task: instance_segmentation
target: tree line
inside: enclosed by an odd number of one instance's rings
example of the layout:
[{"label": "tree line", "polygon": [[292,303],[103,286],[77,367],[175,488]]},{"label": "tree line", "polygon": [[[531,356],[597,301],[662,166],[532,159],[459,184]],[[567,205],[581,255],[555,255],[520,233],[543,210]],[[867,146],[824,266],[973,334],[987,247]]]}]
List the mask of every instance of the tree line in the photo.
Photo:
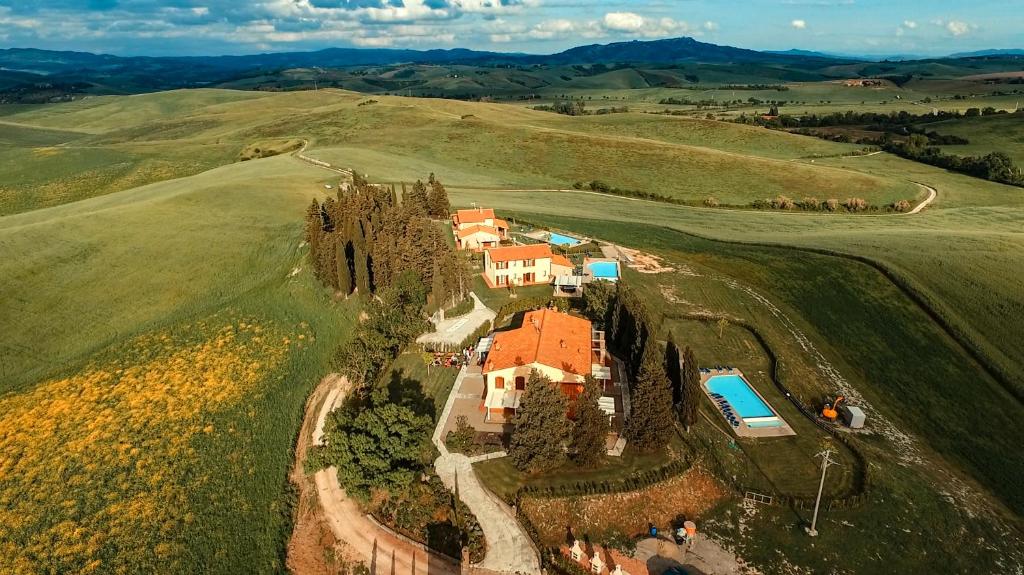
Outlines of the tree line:
[{"label": "tree line", "polygon": [[403,270],[412,270],[423,284],[430,287],[429,300],[435,307],[462,297],[466,289],[466,274],[443,232],[430,218],[447,218],[449,211],[448,197],[443,185],[431,174],[427,185],[418,180],[409,191],[402,183],[402,202],[398,202],[395,187],[371,184],[356,175],[352,186],[347,190],[339,189],[337,196],[320,202],[314,199],[306,212],[306,241],[309,246],[309,258],[316,276],[321,282],[346,296],[352,293],[373,294],[380,289],[394,285],[397,277]]}]

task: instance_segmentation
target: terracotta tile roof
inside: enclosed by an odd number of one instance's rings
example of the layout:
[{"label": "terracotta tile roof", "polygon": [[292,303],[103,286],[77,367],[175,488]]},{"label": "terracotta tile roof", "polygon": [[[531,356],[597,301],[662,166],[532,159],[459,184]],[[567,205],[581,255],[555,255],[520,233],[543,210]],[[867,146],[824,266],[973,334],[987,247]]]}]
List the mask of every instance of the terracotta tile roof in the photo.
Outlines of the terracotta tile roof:
[{"label": "terracotta tile roof", "polygon": [[487,233],[495,236],[499,236],[497,229],[491,226],[479,225],[475,225],[458,231],[457,234],[459,238],[464,238],[479,233]]},{"label": "terracotta tile roof", "polygon": [[505,228],[505,229],[509,228],[509,225],[507,221],[503,219],[498,218],[494,218],[494,226],[500,228]]},{"label": "terracotta tile roof", "polygon": [[557,254],[553,254],[551,258],[551,262],[553,265],[557,265],[571,268],[575,267],[569,259],[564,256]]},{"label": "terracotta tile roof", "polygon": [[489,209],[477,208],[479,209],[461,210],[457,210],[455,217],[458,224],[462,224],[482,222],[495,217],[493,209]]},{"label": "terracotta tile roof", "polygon": [[494,248],[487,250],[491,261],[499,262],[530,259],[551,258],[552,254],[549,244],[535,244],[533,245],[514,246]]},{"label": "terracotta tile roof", "polygon": [[483,372],[487,373],[516,366],[537,363],[579,375],[588,375],[591,369],[591,321],[546,308],[526,313],[521,328],[496,333]]}]

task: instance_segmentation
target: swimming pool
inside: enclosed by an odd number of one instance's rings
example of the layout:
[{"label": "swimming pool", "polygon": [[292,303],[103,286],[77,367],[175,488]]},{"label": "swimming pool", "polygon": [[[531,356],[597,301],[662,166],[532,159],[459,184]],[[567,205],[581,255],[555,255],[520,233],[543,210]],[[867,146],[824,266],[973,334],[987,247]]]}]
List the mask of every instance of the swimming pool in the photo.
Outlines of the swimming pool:
[{"label": "swimming pool", "polygon": [[575,246],[583,243],[580,239],[554,232],[549,232],[547,242],[559,246]]},{"label": "swimming pool", "polygon": [[[705,386],[708,391],[723,396],[735,412],[751,427],[759,427],[779,425],[778,421],[774,412],[741,376],[733,374],[713,376],[705,382]],[[761,418],[770,418],[772,419],[758,420]]]},{"label": "swimming pool", "polygon": [[618,279],[618,264],[615,262],[590,262],[587,267],[593,277],[597,279],[613,280],[613,281]]}]

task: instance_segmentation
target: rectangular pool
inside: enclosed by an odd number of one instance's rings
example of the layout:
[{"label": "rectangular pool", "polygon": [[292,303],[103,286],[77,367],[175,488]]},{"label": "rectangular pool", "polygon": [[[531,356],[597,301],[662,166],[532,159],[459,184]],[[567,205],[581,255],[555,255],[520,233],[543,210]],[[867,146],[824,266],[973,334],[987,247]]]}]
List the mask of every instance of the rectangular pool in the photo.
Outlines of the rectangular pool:
[{"label": "rectangular pool", "polygon": [[[772,421],[778,421],[776,415],[760,396],[753,390],[743,377],[733,374],[713,376],[705,382],[706,389],[710,392],[723,396],[733,409],[744,421],[751,420],[748,424],[754,427],[770,426]],[[767,418],[759,421],[759,418]]]},{"label": "rectangular pool", "polygon": [[618,270],[618,264],[615,262],[593,262],[588,264],[588,269],[593,277],[597,279],[602,279],[614,281],[618,279],[619,275]]},{"label": "rectangular pool", "polygon": [[547,239],[548,243],[559,246],[568,247],[576,246],[582,243],[580,239],[550,231]]}]

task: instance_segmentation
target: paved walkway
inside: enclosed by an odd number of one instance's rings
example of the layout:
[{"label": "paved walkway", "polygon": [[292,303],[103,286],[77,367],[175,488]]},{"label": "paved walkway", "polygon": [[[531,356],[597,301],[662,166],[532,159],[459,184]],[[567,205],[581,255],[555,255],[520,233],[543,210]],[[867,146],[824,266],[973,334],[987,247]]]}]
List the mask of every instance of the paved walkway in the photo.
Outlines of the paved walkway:
[{"label": "paved walkway", "polygon": [[446,486],[458,495],[474,514],[482,528],[487,545],[487,551],[484,560],[473,566],[495,572],[529,574],[540,574],[541,570],[539,555],[532,542],[518,522],[512,509],[500,501],[481,484],[472,467],[472,460],[465,455],[448,452],[442,437],[458,395],[462,380],[468,376],[468,368],[464,365],[459,374],[439,419],[432,438],[441,455],[435,462],[435,470]]},{"label": "paved walkway", "polygon": [[497,572],[528,574],[539,574],[541,570],[539,557],[531,541],[517,521],[511,509],[496,499],[479,481],[474,472],[469,458],[462,454],[444,453],[435,462],[435,468],[438,475],[449,489],[457,492],[460,498],[473,512],[481,526],[487,543],[487,551],[484,560],[473,566]]},{"label": "paved walkway", "polygon": [[435,332],[421,335],[417,340],[418,343],[440,343],[452,345],[459,345],[479,327],[487,321],[493,322],[496,314],[482,303],[472,291],[470,295],[474,302],[474,308],[466,314],[441,321],[435,323]]}]

